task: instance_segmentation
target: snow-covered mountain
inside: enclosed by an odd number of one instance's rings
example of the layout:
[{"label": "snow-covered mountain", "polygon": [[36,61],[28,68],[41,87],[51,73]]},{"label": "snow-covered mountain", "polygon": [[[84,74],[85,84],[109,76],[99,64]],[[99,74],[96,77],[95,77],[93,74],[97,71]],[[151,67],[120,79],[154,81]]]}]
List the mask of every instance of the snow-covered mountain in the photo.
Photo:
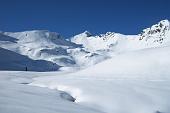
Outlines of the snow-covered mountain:
[{"label": "snow-covered mountain", "polygon": [[11,42],[7,41],[3,42],[5,44],[1,44],[1,47],[5,48],[23,55],[27,55],[30,58],[36,60],[41,59],[51,61],[55,63],[57,63],[62,66],[65,65],[73,64],[75,63],[73,59],[68,55],[67,50],[73,48],[78,47],[76,44],[66,41],[63,37],[56,33],[45,31],[35,30],[37,31],[29,31],[13,33],[6,32],[2,34],[9,36],[7,37],[10,37],[15,38],[16,42]]},{"label": "snow-covered mountain", "polygon": [[61,67],[60,70],[64,69],[73,68],[73,69],[77,68],[81,68],[96,64],[106,59],[110,58],[116,54],[123,52],[155,47],[165,46],[170,44],[170,22],[167,20],[161,20],[158,24],[154,25],[150,28],[144,29],[140,34],[136,35],[124,35],[119,33],[109,32],[96,36],[87,31],[72,37],[68,40],[64,38],[59,34],[57,33],[44,30],[38,30],[19,32],[0,32],[0,46],[1,48],[9,50],[18,54],[27,56],[29,59],[36,60],[45,60],[58,65]]},{"label": "snow-covered mountain", "polygon": [[161,21],[157,24],[154,25],[150,28],[144,29],[140,35],[140,40],[144,40],[144,41],[152,43],[156,43],[160,44],[165,43],[170,40],[168,37],[170,36],[170,22],[167,20],[163,20]]},{"label": "snow-covered mountain", "polygon": [[[47,31],[29,31],[13,33],[5,32],[0,32],[0,70],[24,70],[27,65],[28,70],[37,71],[46,71],[68,69],[69,66],[69,71],[65,71],[45,72],[41,73],[37,72],[9,71],[0,71],[0,113],[9,113],[13,112],[18,113],[94,113],[170,113],[170,75],[170,59],[170,31],[169,20],[164,20],[149,28],[146,29],[138,35],[125,35],[111,32],[98,36],[94,36],[87,31],[81,34],[75,36],[70,39],[71,41],[66,40],[58,34]],[[70,68],[81,68],[85,67],[87,68],[71,72],[70,73]],[[64,58],[66,60],[60,60]]]},{"label": "snow-covered mountain", "polygon": [[102,34],[99,36],[94,36],[90,33],[87,31],[84,32],[71,38],[71,42],[73,42],[77,44],[82,44],[85,49],[89,51],[98,52],[110,51],[114,52],[140,49],[147,48],[156,47],[161,46],[165,44],[169,44],[170,40],[170,22],[167,20],[163,20],[156,24],[154,25],[150,28],[144,29],[140,34],[136,35],[125,35],[117,33],[111,32],[107,32],[106,34]]},{"label": "snow-covered mountain", "polygon": [[66,40],[62,36],[57,33],[47,31],[43,30],[33,30],[35,31],[15,32],[16,33],[8,32],[1,32],[0,35],[0,47],[17,53],[19,54],[28,56],[30,59],[37,60],[44,60],[49,61],[58,65],[63,69],[63,68],[66,69],[66,67],[80,67],[80,65],[83,66],[91,65],[95,63],[99,60],[103,58],[105,58],[105,56],[101,56],[84,50],[81,45],[76,44]]}]

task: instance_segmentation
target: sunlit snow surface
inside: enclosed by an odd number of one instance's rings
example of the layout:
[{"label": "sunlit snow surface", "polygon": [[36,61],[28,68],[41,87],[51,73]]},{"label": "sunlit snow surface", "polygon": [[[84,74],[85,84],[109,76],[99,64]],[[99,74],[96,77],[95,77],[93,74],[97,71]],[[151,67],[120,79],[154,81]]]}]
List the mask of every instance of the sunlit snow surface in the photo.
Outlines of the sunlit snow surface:
[{"label": "sunlit snow surface", "polygon": [[[0,80],[1,78],[0,87],[1,87],[0,94],[0,112],[5,113],[17,112],[18,113],[67,113],[95,113],[97,112],[112,113],[170,113],[170,79],[169,75],[170,63],[169,56],[170,58],[170,47],[164,47],[160,48],[150,49],[145,50],[123,53],[116,56],[111,59],[105,61],[81,71],[70,73],[48,72],[43,73],[33,72],[0,72]],[[66,92],[76,99],[74,103],[70,101],[61,97],[60,92],[62,91]]]},{"label": "sunlit snow surface", "polygon": [[[63,94],[63,92],[56,90],[51,90],[47,88],[43,88],[26,85],[31,82],[33,82],[31,78],[40,75],[44,75],[44,74],[36,72],[31,73],[27,72],[28,73],[20,72],[0,72],[0,81],[1,79],[0,86],[0,113],[88,113],[99,113],[99,111],[92,108],[89,108],[78,104],[68,100],[62,97],[61,94]],[[45,75],[50,75],[50,73],[46,73]]]},{"label": "sunlit snow surface", "polygon": [[160,112],[165,113],[169,113],[170,111],[170,77],[169,75],[170,71],[170,59],[169,61],[170,53],[170,47],[162,47],[164,48],[159,48],[130,52],[121,54],[116,56],[111,59],[105,61],[96,65],[81,71],[74,73],[60,76],[44,77],[35,78],[33,83],[30,84],[33,85],[43,87],[47,87],[51,89],[57,89],[62,90],[68,92],[75,98],[78,104],[83,105],[97,109],[104,112],[111,113],[156,113]]},{"label": "sunlit snow surface", "polygon": [[[101,36],[93,36],[87,32],[84,33],[71,38],[71,42],[62,39],[58,34],[45,31],[32,31],[16,33],[0,33],[0,58],[0,66],[1,70],[25,70],[25,63],[29,63],[33,71],[47,71],[51,70],[60,68],[58,72],[48,72],[0,71],[0,113],[170,113],[170,33],[170,26],[168,20],[164,20],[149,28],[145,29],[140,35],[126,36],[121,34],[109,32]],[[87,67],[82,70],[78,67],[84,65]],[[54,65],[53,63],[57,63],[59,65]],[[82,44],[82,47],[78,44]],[[61,69],[60,66],[64,66]]]}]

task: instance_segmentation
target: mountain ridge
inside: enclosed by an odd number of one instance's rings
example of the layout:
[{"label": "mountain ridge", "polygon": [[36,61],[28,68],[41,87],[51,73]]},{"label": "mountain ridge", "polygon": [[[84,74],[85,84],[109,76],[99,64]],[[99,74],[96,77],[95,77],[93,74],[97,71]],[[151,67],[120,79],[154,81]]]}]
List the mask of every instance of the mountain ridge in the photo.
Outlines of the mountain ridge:
[{"label": "mountain ridge", "polygon": [[0,47],[16,53],[22,55],[26,56],[33,60],[43,60],[51,62],[56,64],[60,66],[61,70],[69,68],[84,68],[95,64],[112,57],[116,54],[123,52],[131,51],[148,48],[152,48],[170,45],[170,22],[167,20],[163,20],[149,28],[144,29],[140,34],[134,35],[125,35],[118,33],[112,32],[108,32],[104,34],[98,35],[94,35],[87,31],[74,36],[69,39],[65,39],[61,34],[55,32],[51,32],[47,30],[38,30],[18,32],[0,32]]}]

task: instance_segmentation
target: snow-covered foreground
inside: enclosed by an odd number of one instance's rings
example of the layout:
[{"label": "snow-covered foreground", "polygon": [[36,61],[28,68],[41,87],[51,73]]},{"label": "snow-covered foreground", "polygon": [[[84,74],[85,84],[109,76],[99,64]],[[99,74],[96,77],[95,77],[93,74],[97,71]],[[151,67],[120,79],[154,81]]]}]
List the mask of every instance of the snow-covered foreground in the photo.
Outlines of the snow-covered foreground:
[{"label": "snow-covered foreground", "polygon": [[169,104],[170,96],[170,81],[168,80],[146,80],[134,79],[136,80],[130,79],[117,79],[109,78],[111,79],[99,78],[101,79],[93,78],[82,78],[84,77],[77,78],[66,76],[63,77],[53,77],[49,79],[50,78],[39,79],[38,82],[33,83],[33,85],[35,85],[43,87],[48,87],[51,89],[57,89],[62,90],[68,92],[74,97],[76,98],[76,102],[79,104],[97,109],[104,112],[109,113],[156,113],[159,111],[163,113],[169,113],[170,111],[170,107],[169,109],[170,103]]},{"label": "snow-covered foreground", "polygon": [[170,57],[170,52],[168,51],[170,47],[163,47],[161,48],[149,49],[119,54],[112,58],[96,65],[75,73],[69,74],[65,74],[58,76],[54,76],[48,77],[50,76],[34,78],[34,82],[30,83],[33,85],[43,87],[47,87],[51,89],[56,89],[68,92],[70,94],[75,98],[77,103],[81,105],[93,108],[103,112],[110,113],[160,113],[158,112],[165,113],[170,113],[170,79],[169,73],[170,65],[169,55]]},{"label": "snow-covered foreground", "polygon": [[32,86],[26,85],[31,82],[32,82],[32,77],[34,77],[40,75],[47,75],[48,73],[42,74],[44,73],[38,73],[34,72],[32,73],[26,72],[28,73],[20,72],[0,72],[0,81],[1,79],[0,86],[0,113],[88,113],[100,113],[97,110],[80,105],[71,101],[72,97],[66,93],[56,90],[51,90],[47,88],[43,88]]},{"label": "snow-covered foreground", "polygon": [[[110,77],[106,78],[102,77],[68,76],[69,75],[56,76],[56,73],[41,73],[33,72],[35,73],[13,72],[0,72],[0,80],[1,78],[0,87],[1,88],[0,95],[0,113],[12,113],[10,112],[18,113],[78,113],[98,113],[102,112],[109,113],[158,113],[160,112],[165,113],[169,113],[170,109],[169,107],[170,105],[169,101],[170,97],[170,80],[166,79],[142,79],[118,78]],[[65,91],[72,95],[76,99],[76,103],[71,102],[65,99],[61,98],[61,93],[59,90],[61,90]],[[50,89],[31,86],[25,85],[32,82],[32,77],[36,77],[40,75],[40,76],[49,75],[45,77],[40,77],[36,78],[32,85],[38,85],[36,86],[46,87],[50,88]],[[58,90],[50,90],[51,89],[58,89]],[[54,76],[48,76],[52,74]]]}]

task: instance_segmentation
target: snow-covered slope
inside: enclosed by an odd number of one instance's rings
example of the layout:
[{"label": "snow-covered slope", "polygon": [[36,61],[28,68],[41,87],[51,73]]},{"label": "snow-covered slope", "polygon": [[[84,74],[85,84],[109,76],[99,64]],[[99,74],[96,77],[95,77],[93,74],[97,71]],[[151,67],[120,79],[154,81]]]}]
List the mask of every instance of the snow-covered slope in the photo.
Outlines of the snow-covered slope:
[{"label": "snow-covered slope", "polygon": [[26,56],[21,55],[6,49],[0,48],[0,70],[18,71],[25,71],[27,67],[28,72],[29,71],[57,71],[59,68],[60,67],[56,64],[48,61],[42,60],[33,60],[29,58]]},{"label": "snow-covered slope", "polygon": [[69,55],[69,53],[67,53],[67,49],[72,48],[78,47],[79,46],[75,44],[67,41],[61,36],[59,34],[47,31],[41,30],[43,31],[37,30],[33,31],[29,31],[13,33],[5,32],[4,34],[10,37],[16,38],[17,42],[12,44],[11,43],[5,44],[4,44],[0,46],[10,50],[18,53],[23,55],[27,55],[30,58],[36,60],[41,59],[54,62],[62,66],[71,65],[75,64],[74,60]]},{"label": "snow-covered slope", "polygon": [[[1,79],[0,86],[0,113],[103,113],[94,109],[79,105],[68,99],[72,97],[70,96],[66,93],[61,91],[56,90],[52,90],[45,88],[35,87],[27,85],[26,84],[30,82],[32,77],[35,77],[37,72],[32,73],[26,72],[2,72],[1,70],[0,75],[0,81]],[[43,74],[41,73],[39,73],[39,74]],[[46,73],[49,74],[51,73]]]},{"label": "snow-covered slope", "polygon": [[65,91],[71,94],[75,98],[77,103],[83,105],[91,107],[107,113],[170,113],[169,105],[170,107],[170,87],[169,89],[170,83],[170,59],[169,61],[170,55],[170,46],[167,47],[156,48],[148,49],[143,49],[143,50],[124,53],[120,53],[112,58],[88,68],[75,73],[62,75],[61,76],[41,77],[35,78],[33,83],[30,84],[33,85],[43,87],[47,87],[51,89],[57,89]]},{"label": "snow-covered slope", "polygon": [[19,54],[28,56],[30,59],[37,60],[44,60],[52,62],[62,67],[62,69],[66,69],[66,67],[70,67],[74,68],[79,67],[77,68],[95,64],[96,63],[105,58],[107,57],[105,56],[104,56],[96,54],[86,51],[83,49],[82,49],[81,45],[76,44],[69,41],[68,41],[58,34],[57,33],[41,30],[33,30],[35,31],[15,32],[17,33],[5,32],[1,32],[0,35],[0,47],[15,52]]}]

